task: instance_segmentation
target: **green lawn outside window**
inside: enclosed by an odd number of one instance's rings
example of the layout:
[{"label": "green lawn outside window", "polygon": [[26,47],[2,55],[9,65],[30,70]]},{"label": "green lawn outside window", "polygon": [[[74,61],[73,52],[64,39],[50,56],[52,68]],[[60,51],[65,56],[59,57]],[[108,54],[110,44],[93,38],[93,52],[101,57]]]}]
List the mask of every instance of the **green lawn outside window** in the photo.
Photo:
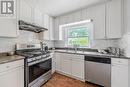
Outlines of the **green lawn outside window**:
[{"label": "green lawn outside window", "polygon": [[68,43],[68,46],[79,45],[77,46],[85,47],[89,46],[89,32],[87,27],[77,26],[79,27],[72,27],[68,28],[67,33],[68,38],[67,36]]}]

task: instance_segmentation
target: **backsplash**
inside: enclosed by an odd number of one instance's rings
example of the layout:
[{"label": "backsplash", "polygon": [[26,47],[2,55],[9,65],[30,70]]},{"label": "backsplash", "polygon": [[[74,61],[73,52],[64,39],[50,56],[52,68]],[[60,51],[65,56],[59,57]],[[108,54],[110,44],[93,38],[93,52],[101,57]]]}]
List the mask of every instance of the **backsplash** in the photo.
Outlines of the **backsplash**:
[{"label": "backsplash", "polygon": [[0,38],[0,54],[2,52],[6,52],[14,50],[14,49],[15,45],[14,47],[16,40],[13,38]]},{"label": "backsplash", "polygon": [[[94,49],[103,49],[107,47],[117,47],[118,45],[118,40],[94,40],[92,45],[91,48]],[[54,43],[55,47],[65,47],[65,41],[55,41],[55,45]]]},{"label": "backsplash", "polygon": [[[0,53],[4,52],[13,51],[15,50],[15,44],[18,43],[36,43],[40,42],[39,37],[40,36],[36,33],[31,32],[27,31],[20,31],[20,35],[16,38],[0,38]],[[49,45],[49,47],[54,46],[53,43],[54,42],[48,41],[44,41],[48,44],[46,45]]]},{"label": "backsplash", "polygon": [[128,33],[127,33],[121,38],[123,39],[120,39],[118,43],[119,43],[119,47],[123,49],[124,49],[124,53],[126,53],[124,55],[128,57],[130,57],[130,32]]}]

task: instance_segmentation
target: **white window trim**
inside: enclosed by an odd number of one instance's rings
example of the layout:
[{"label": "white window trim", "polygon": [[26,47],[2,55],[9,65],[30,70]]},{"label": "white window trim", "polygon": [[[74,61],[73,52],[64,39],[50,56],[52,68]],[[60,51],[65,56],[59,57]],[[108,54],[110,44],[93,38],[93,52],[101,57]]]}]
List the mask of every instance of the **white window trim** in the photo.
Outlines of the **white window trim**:
[{"label": "white window trim", "polygon": [[[90,23],[93,21],[90,19],[89,20],[85,20],[83,21],[77,22],[66,24],[60,25],[59,28],[59,40],[64,40],[63,37],[64,39],[63,34],[63,30],[61,30],[65,27],[77,25],[84,24],[86,23],[88,28],[88,23]],[[89,42],[90,42],[88,46],[86,46],[86,48],[91,48],[91,47],[93,43],[93,34],[94,36],[93,31],[93,26],[90,24],[89,24],[89,28],[91,28],[91,30],[89,30],[89,35],[90,33],[89,38]],[[65,42],[65,46],[67,46],[68,48],[68,46]],[[84,48],[85,47],[80,47],[80,48]],[[70,47],[70,46],[69,45],[69,47]],[[71,45],[71,47],[72,47],[72,46]]]}]

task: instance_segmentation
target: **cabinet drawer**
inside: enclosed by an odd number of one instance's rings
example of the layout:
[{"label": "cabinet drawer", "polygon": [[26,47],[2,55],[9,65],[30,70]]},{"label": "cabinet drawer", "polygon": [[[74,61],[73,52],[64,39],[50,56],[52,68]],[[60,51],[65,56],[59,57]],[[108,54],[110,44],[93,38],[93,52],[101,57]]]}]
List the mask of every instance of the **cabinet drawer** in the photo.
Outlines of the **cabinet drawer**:
[{"label": "cabinet drawer", "polygon": [[65,54],[62,54],[63,59],[66,60],[71,60],[73,55],[71,54],[63,53]]},{"label": "cabinet drawer", "polygon": [[11,62],[3,64],[0,64],[0,72],[1,72],[12,69],[17,67],[25,65],[24,64],[24,60],[19,60],[17,61]]},{"label": "cabinet drawer", "polygon": [[124,59],[114,58],[112,60],[112,65],[118,64],[121,65],[128,65],[129,64],[129,60],[128,59]]},{"label": "cabinet drawer", "polygon": [[84,64],[85,60],[78,58],[72,58],[72,61],[76,61],[83,62]]},{"label": "cabinet drawer", "polygon": [[80,60],[84,60],[84,55],[82,55],[72,54],[71,58],[72,56],[72,60],[75,59]]}]

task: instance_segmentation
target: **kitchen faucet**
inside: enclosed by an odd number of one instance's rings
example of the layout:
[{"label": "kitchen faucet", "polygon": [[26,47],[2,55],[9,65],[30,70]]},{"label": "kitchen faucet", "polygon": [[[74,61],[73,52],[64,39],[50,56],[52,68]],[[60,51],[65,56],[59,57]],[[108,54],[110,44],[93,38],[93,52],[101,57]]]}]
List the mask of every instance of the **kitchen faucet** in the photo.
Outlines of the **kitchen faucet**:
[{"label": "kitchen faucet", "polygon": [[75,53],[77,53],[77,52],[79,45],[77,44],[75,44],[73,45]]}]

